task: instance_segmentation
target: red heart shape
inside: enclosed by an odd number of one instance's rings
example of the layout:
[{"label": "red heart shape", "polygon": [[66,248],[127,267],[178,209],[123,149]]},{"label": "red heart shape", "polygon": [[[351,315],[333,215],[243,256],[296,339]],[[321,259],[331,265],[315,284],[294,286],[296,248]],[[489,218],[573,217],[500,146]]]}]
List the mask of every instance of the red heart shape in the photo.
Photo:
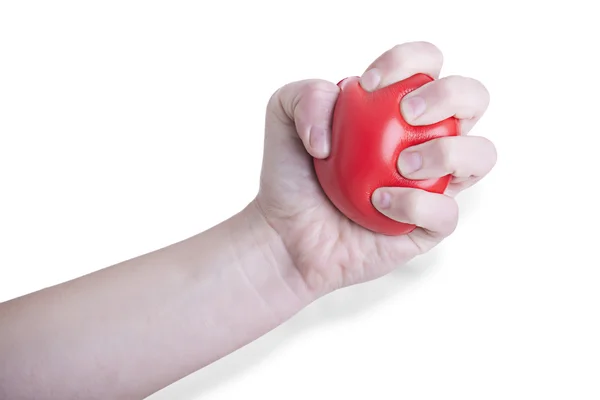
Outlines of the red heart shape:
[{"label": "red heart shape", "polygon": [[369,230],[386,235],[400,235],[408,233],[415,229],[414,225],[395,221],[380,213],[371,203],[371,197],[374,190],[380,187],[408,187],[421,189],[436,193],[443,193],[447,187],[451,178],[449,175],[438,179],[420,180],[409,180],[400,175],[397,168],[398,156],[404,149],[439,137],[456,136],[459,131],[458,120],[452,117],[429,126],[411,126],[403,118],[400,111],[400,101],[408,93],[433,80],[425,74],[416,74],[402,81],[372,92],[367,92],[360,86],[358,77],[349,77],[339,82],[340,91],[333,114],[330,156],[325,159],[314,159],[314,165],[317,177],[323,190],[335,207],[349,219]]}]

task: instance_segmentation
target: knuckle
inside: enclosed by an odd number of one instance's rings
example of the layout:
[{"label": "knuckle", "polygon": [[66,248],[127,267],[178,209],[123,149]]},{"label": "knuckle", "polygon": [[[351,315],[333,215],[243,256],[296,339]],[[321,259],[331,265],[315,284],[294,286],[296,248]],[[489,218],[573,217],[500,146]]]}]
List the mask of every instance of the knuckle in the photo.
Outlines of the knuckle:
[{"label": "knuckle", "polygon": [[489,104],[490,100],[490,95],[489,91],[485,85],[480,81],[474,78],[466,78],[471,86],[473,91],[479,93],[479,98],[485,102],[486,106]]},{"label": "knuckle", "polygon": [[299,98],[304,99],[310,103],[317,102],[331,98],[333,95],[338,93],[338,87],[330,82],[322,80],[309,80],[311,81],[306,81],[301,90]]},{"label": "knuckle", "polygon": [[435,96],[440,99],[444,99],[444,103],[453,104],[456,109],[460,110],[460,118],[473,118],[483,113],[488,107],[490,100],[490,95],[488,90],[479,80],[472,78],[459,75],[452,75],[443,78],[432,84],[435,89]]},{"label": "knuckle", "polygon": [[266,110],[267,116],[274,118],[281,123],[286,124],[290,123],[291,118],[287,113],[283,102],[283,98],[286,97],[282,94],[286,89],[287,85],[285,85],[273,92],[267,103]]},{"label": "knuckle", "polygon": [[306,81],[305,88],[310,91],[317,92],[326,92],[328,93],[333,91],[337,86],[328,81],[317,79],[313,79],[315,80],[310,80]]},{"label": "knuckle", "polygon": [[319,104],[319,102],[337,93],[337,86],[324,80],[313,79],[293,82],[285,85],[276,90],[271,96],[267,104],[267,111],[274,115],[284,122],[289,122],[294,119],[297,108],[301,101],[307,104]]},{"label": "knuckle", "polygon": [[457,142],[454,137],[442,138],[447,140],[439,140],[435,143],[437,148],[434,160],[435,159],[439,160],[440,165],[443,170],[448,173],[452,173],[456,172],[458,159]]},{"label": "knuckle", "polygon": [[491,167],[490,169],[494,167],[497,163],[498,158],[498,154],[496,146],[490,141],[491,147],[491,153],[490,157],[491,163]]},{"label": "knuckle", "polygon": [[484,137],[478,137],[481,143],[481,149],[486,149],[480,153],[483,154],[487,161],[488,166],[486,171],[483,172],[487,173],[496,165],[498,156],[496,147],[493,142],[489,139]]},{"label": "knuckle", "polygon": [[267,109],[271,109],[278,105],[282,90],[286,87],[284,85],[273,92],[270,97],[267,103]]},{"label": "knuckle", "polygon": [[453,74],[454,75],[449,75],[442,79],[441,80],[441,81],[445,81],[445,83],[451,86],[459,86],[464,83],[464,81],[469,79],[461,75]]},{"label": "knuckle", "polygon": [[459,92],[464,91],[465,84],[467,81],[469,79],[461,75],[450,75],[443,78],[438,81],[439,88],[443,93],[445,95],[449,96],[458,91]]},{"label": "knuckle", "polygon": [[487,92],[487,90],[484,84],[479,80],[475,78],[470,77],[466,77],[463,79],[465,79],[472,85],[480,90]]},{"label": "knuckle", "polygon": [[407,194],[405,199],[400,203],[403,208],[405,208],[405,212],[407,216],[410,221],[418,222],[423,220],[423,216],[428,210],[427,203],[425,198],[427,194],[425,191],[419,190],[410,190]]},{"label": "knuckle", "polygon": [[[476,98],[479,100],[483,100],[486,104],[489,103],[490,93],[484,84],[480,81],[474,78],[457,75],[452,75],[444,78],[445,84],[443,85],[447,91],[447,95],[454,94],[463,94],[468,92],[477,94]],[[472,96],[468,97],[472,99]]]},{"label": "knuckle", "polygon": [[300,82],[292,82],[282,86],[273,93],[270,98],[267,107],[271,110],[277,112],[282,112],[291,118],[289,114],[290,107],[293,103],[294,99],[297,95],[298,90],[295,90]]},{"label": "knuckle", "polygon": [[431,95],[437,99],[447,99],[451,101],[457,96],[457,91],[460,91],[460,85],[461,77],[456,75],[451,75],[453,76],[448,76],[433,82],[429,83],[429,90],[431,90]]},{"label": "knuckle", "polygon": [[399,52],[410,52],[411,54],[418,53],[426,53],[437,56],[442,57],[442,52],[437,46],[430,42],[426,41],[414,41],[396,45],[394,49]]},{"label": "knuckle", "polygon": [[447,201],[447,204],[444,209],[443,218],[441,222],[441,230],[445,235],[449,235],[453,233],[456,229],[458,225],[459,215],[459,207],[456,201],[452,198],[446,197]]},{"label": "knuckle", "polygon": [[443,64],[443,54],[439,48],[430,42],[424,41],[414,41],[395,45],[390,51],[393,57],[393,58],[399,61],[409,61],[417,55],[424,55],[431,59],[435,60],[436,63]]},{"label": "knuckle", "polygon": [[415,47],[417,51],[422,53],[426,53],[432,58],[436,60],[441,63],[443,62],[443,53],[438,47],[433,44],[429,42],[423,41],[415,42]]}]

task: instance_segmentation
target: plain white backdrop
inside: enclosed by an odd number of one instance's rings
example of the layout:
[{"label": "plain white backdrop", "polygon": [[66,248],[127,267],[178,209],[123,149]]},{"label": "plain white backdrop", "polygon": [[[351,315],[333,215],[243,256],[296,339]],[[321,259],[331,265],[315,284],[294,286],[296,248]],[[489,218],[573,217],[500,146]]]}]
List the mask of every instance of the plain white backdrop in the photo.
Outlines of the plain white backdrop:
[{"label": "plain white backdrop", "polygon": [[380,280],[339,291],[311,305],[287,323],[239,351],[151,396],[152,400],[205,398],[215,400],[250,398],[272,399],[600,399],[600,342],[599,179],[600,33],[591,2],[481,1],[240,1],[223,2],[163,1],[9,1],[0,2],[0,302],[100,269],[175,242],[215,225],[244,207],[256,194],[261,164],[264,112],[269,95],[284,83],[306,78],[322,78],[336,82],[349,75],[360,75],[373,59],[395,44],[416,40],[432,41],[445,53],[444,75],[458,74],[480,79],[491,93],[490,109],[471,134],[486,136],[495,142],[499,156],[495,170],[478,186],[460,196],[461,220],[457,231],[438,248]]}]

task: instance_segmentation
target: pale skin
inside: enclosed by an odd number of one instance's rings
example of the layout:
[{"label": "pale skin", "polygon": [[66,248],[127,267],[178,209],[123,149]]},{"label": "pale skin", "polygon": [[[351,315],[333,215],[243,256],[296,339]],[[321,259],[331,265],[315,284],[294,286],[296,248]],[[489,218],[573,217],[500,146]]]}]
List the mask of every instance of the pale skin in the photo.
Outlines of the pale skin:
[{"label": "pale skin", "polygon": [[488,108],[489,94],[478,80],[459,76],[439,77],[443,55],[432,43],[410,42],[395,47],[382,54],[366,70],[360,80],[365,90],[375,90],[420,72],[437,79],[407,95],[399,106],[406,120],[413,125],[427,125],[455,115],[460,121],[461,136],[437,139],[403,151],[398,162],[398,170],[409,179],[424,179],[453,174],[452,182],[445,194],[435,194],[415,189],[381,187],[373,194],[373,205],[390,218],[419,226],[412,234],[396,237],[379,235],[361,228],[341,215],[323,194],[313,172],[312,157],[322,158],[328,156],[331,114],[339,89],[333,82],[310,80],[291,83],[275,92],[268,104],[265,126],[265,147],[260,189],[255,199],[246,208],[220,224],[183,241],[68,282],[8,301],[0,304],[0,398],[21,399],[141,399],[198,370],[270,331],[316,300],[340,288],[378,278],[437,245],[457,227],[458,209],[454,196],[478,182],[492,169],[497,159],[494,145],[486,138],[466,135]]}]

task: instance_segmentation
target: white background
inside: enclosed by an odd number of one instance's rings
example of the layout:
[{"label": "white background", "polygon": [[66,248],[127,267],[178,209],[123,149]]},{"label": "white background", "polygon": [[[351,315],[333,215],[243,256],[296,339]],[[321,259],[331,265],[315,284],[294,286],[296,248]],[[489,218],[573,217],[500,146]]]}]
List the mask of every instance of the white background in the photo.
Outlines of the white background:
[{"label": "white background", "polygon": [[600,262],[598,258],[599,58],[600,34],[592,2],[478,1],[236,1],[232,2],[136,1],[8,1],[0,4],[0,301],[13,298],[90,272],[186,238],[224,220],[244,206],[255,196],[260,170],[265,105],[272,92],[285,83],[303,78],[323,78],[335,82],[349,75],[359,75],[374,58],[397,43],[415,40],[432,41],[446,54],[443,75],[460,74],[480,79],[491,91],[491,108],[472,134],[488,136],[497,145],[499,157],[495,171],[474,189],[460,196],[461,221],[456,232],[438,248],[387,277],[335,293],[310,306],[286,324],[226,358],[152,396],[152,400],[181,399],[462,399],[600,399]]}]

